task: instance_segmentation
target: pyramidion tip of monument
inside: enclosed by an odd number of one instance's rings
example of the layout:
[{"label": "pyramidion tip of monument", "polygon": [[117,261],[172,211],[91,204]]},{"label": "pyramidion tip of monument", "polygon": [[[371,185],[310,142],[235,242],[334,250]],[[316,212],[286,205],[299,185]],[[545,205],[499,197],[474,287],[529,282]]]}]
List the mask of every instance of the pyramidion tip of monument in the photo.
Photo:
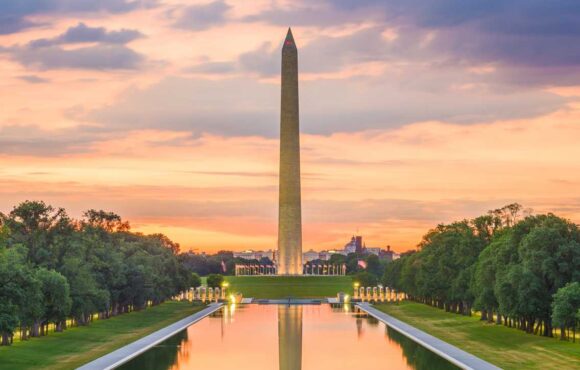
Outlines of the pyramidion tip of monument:
[{"label": "pyramidion tip of monument", "polygon": [[295,44],[291,28],[289,26],[287,33],[284,44],[284,46],[295,46]]}]

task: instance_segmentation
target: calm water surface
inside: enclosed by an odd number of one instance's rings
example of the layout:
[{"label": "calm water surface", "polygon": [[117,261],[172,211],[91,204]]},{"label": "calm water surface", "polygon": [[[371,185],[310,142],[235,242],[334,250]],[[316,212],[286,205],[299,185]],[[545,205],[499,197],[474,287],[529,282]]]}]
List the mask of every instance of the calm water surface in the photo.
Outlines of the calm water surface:
[{"label": "calm water surface", "polygon": [[253,305],[229,306],[202,320],[134,359],[119,368],[123,370],[187,370],[191,369],[290,370],[350,369],[357,368],[372,370],[398,370],[402,369],[437,370],[457,369],[455,366],[398,333],[388,328],[381,322],[363,313],[353,312],[350,306],[310,305],[278,306],[277,305]]}]

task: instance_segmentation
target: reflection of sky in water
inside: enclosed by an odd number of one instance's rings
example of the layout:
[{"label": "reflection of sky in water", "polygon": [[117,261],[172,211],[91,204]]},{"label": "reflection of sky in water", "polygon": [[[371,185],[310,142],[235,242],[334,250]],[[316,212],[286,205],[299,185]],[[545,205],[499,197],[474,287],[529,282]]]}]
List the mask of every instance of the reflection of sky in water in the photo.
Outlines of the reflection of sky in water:
[{"label": "reflection of sky in water", "polygon": [[192,369],[291,370],[348,369],[356,368],[397,370],[402,369],[438,370],[455,369],[452,365],[401,335],[386,328],[384,324],[366,315],[352,312],[349,307],[332,308],[328,305],[282,306],[268,305],[229,306],[199,322],[121,367],[124,370],[151,370],[156,369],[187,370]]}]

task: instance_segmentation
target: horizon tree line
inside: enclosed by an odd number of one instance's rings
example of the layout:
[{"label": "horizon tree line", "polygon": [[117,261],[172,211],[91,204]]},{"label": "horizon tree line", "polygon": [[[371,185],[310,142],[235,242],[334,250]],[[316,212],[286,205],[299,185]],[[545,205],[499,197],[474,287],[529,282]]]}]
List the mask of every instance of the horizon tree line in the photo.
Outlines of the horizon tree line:
[{"label": "horizon tree line", "polygon": [[103,319],[158,304],[170,298],[191,285],[193,276],[179,258],[179,245],[162,234],[146,235],[131,231],[129,223],[124,221],[117,214],[92,209],[85,212],[80,220],[71,219],[63,208],[55,208],[40,201],[26,201],[16,206],[8,215],[0,214],[0,345],[11,345],[15,333],[19,332],[21,340],[47,335],[49,324],[53,324],[56,332],[66,330],[67,322],[73,325],[87,325],[96,317]]},{"label": "horizon tree line", "polygon": [[404,292],[413,300],[459,314],[471,315],[472,311],[480,311],[482,320],[517,328],[526,332],[552,337],[555,328],[559,328],[561,338],[574,337],[580,321],[580,233],[577,225],[553,214],[521,216],[522,206],[514,203],[473,219],[439,225],[425,234],[416,251],[405,252],[399,259],[387,264],[382,280],[385,285]]}]

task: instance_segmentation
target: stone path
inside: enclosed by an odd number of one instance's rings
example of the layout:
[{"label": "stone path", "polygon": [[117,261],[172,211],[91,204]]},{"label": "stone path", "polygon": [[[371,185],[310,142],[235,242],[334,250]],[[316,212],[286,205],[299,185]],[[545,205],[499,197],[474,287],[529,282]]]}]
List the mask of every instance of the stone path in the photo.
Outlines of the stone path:
[{"label": "stone path", "polygon": [[113,369],[119,366],[179,332],[203,318],[220,309],[224,305],[221,303],[212,303],[206,308],[192,315],[174,323],[149,335],[129,344],[93,361],[78,368],[77,370],[106,370]]},{"label": "stone path", "polygon": [[428,349],[463,369],[484,370],[498,370],[500,368],[456,347],[403,322],[383,312],[378,310],[367,303],[359,303],[356,306],[390,327]]}]

